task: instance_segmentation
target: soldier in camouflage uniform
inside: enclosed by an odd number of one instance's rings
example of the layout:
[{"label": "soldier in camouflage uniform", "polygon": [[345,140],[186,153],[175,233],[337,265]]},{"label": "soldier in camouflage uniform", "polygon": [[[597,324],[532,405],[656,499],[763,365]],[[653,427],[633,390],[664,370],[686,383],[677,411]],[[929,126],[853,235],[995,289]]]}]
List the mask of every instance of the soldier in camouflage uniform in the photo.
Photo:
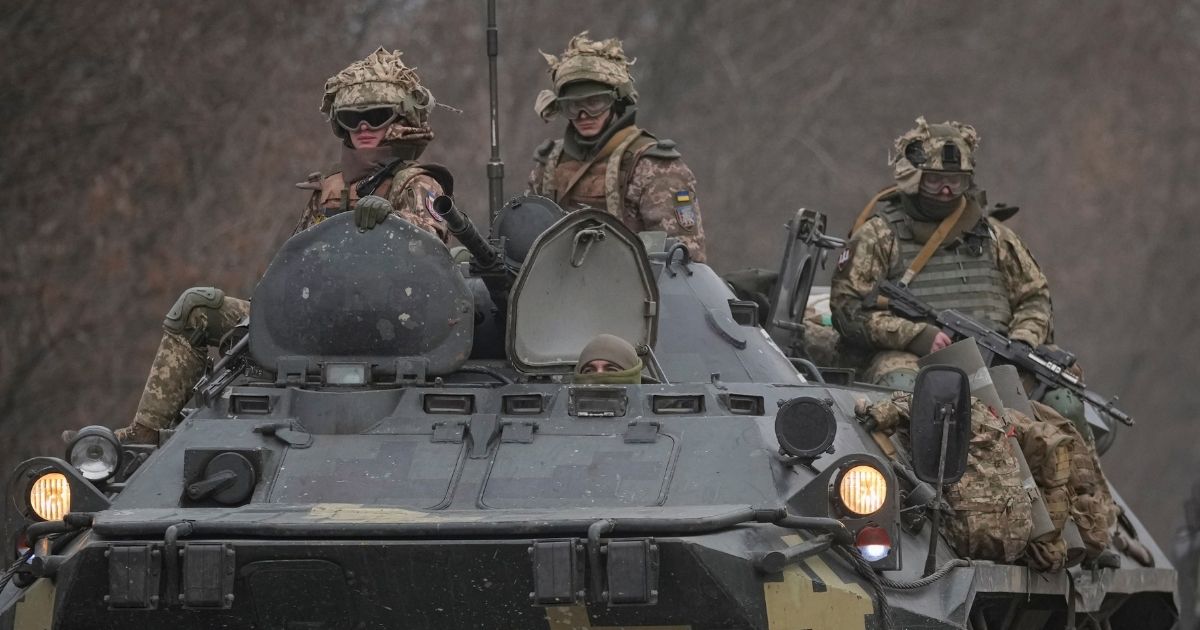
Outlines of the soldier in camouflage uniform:
[{"label": "soldier in camouflage uniform", "polygon": [[[1031,499],[1022,486],[1019,466],[1005,436],[1009,429],[1006,420],[992,411],[977,398],[972,398],[971,418],[972,436],[969,442],[966,471],[959,481],[946,487],[945,500],[953,511],[942,521],[944,534],[959,555],[972,558],[1011,563],[1021,558],[1027,550],[1032,526]],[[855,415],[872,430],[888,435],[897,434],[902,447],[911,453],[909,428],[912,394],[905,392],[896,392],[890,397],[871,404],[864,398],[856,403]]]},{"label": "soldier in camouflage uniform", "polygon": [[[917,358],[948,346],[952,340],[932,324],[909,321],[889,311],[872,293],[883,278],[906,285],[912,293],[938,310],[956,309],[1012,339],[1035,347],[1052,341],[1052,309],[1047,279],[1016,234],[996,219],[985,215],[973,180],[974,154],[980,138],[973,127],[955,121],[932,125],[918,117],[917,126],[896,140],[892,162],[896,185],[881,192],[864,208],[832,278],[830,304],[834,324],[845,343],[874,352],[863,377],[866,381],[900,390],[912,390],[918,369]],[[1112,556],[1105,553],[1114,507],[1097,458],[1081,432],[1058,425],[1060,431],[1073,437],[1063,446],[1074,474],[1062,484],[1046,484],[1060,493],[1084,536],[1089,559],[1111,566]],[[1082,407],[1077,398],[1064,390],[1051,390],[1043,400],[1054,409]],[[1086,426],[1081,413],[1076,425]]]},{"label": "soldier in camouflage uniform", "polygon": [[950,339],[934,325],[909,321],[890,311],[871,294],[882,279],[889,279],[906,285],[914,295],[938,309],[957,309],[1013,339],[1035,346],[1052,341],[1052,311],[1048,282],[1030,253],[1013,231],[984,213],[973,186],[974,154],[979,139],[974,127],[955,122],[930,125],[921,117],[917,126],[897,139],[892,163],[897,184],[879,193],[865,209],[833,274],[830,303],[834,324],[845,342],[875,352],[865,372],[865,380],[897,389],[911,389],[915,379],[918,358],[949,345]]},{"label": "soldier in camouflage uniform", "polygon": [[535,164],[528,181],[528,191],[551,198],[567,211],[589,208],[605,209],[634,231],[664,231],[687,246],[693,260],[705,261],[705,244],[694,175],[681,158],[672,140],[661,140],[635,125],[637,94],[629,68],[633,63],[625,56],[619,39],[592,41],[585,32],[572,38],[561,58],[543,53],[550,67],[554,89],[540,92],[535,108],[546,122],[559,114],[569,120],[563,139],[545,141],[535,152]]},{"label": "soldier in camouflage uniform", "polygon": [[[392,213],[445,239],[448,231],[432,209],[432,200],[450,188],[452,180],[444,167],[415,163],[433,136],[428,120],[435,99],[413,70],[402,62],[400,53],[380,49],[328,79],[320,110],[327,115],[335,135],[343,142],[341,163],[327,174],[314,173],[298,187],[313,191],[294,232],[299,232],[335,214],[352,210],[359,229],[371,229]],[[157,430],[170,426],[192,393],[192,389],[204,373],[209,350],[249,315],[249,302],[229,296],[213,287],[197,287],[186,290],[166,316],[163,335],[132,423],[116,432],[123,442],[157,442]]]}]

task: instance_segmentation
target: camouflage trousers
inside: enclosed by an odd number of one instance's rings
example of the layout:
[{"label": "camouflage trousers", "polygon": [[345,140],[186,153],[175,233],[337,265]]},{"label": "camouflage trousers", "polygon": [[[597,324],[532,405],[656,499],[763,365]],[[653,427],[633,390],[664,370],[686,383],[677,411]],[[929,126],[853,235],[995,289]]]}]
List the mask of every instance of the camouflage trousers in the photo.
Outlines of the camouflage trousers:
[{"label": "camouflage trousers", "polygon": [[[1009,428],[1004,419],[995,415],[977,399],[972,399],[971,420],[972,435],[968,446],[967,469],[960,480],[946,487],[944,497],[951,509],[942,522],[942,532],[956,552],[961,556],[998,562],[1012,562],[1022,556],[1029,542],[1032,524],[1031,499],[1023,487],[1019,465],[1010,440],[1006,438]],[[912,452],[908,431],[912,394],[896,391],[891,398],[856,407],[856,414],[874,421],[876,429],[887,434],[897,432],[902,449]]]},{"label": "camouflage trousers", "polygon": [[146,441],[159,429],[168,428],[191,397],[193,389],[204,373],[207,360],[208,348],[217,346],[223,336],[234,329],[249,313],[249,301],[225,296],[218,308],[196,307],[188,314],[183,334],[165,329],[152,364],[133,422],[123,433],[127,436],[135,437],[134,441]]}]

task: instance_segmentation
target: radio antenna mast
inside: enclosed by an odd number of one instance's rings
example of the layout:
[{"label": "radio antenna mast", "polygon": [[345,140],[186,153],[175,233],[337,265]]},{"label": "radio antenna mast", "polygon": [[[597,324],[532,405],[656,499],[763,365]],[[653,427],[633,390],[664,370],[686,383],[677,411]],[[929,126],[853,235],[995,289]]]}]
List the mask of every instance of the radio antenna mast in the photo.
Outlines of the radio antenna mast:
[{"label": "radio antenna mast", "polygon": [[489,66],[491,155],[487,165],[487,172],[489,191],[489,224],[493,222],[498,211],[504,203],[503,196],[504,165],[500,155],[498,86],[497,69],[498,45],[498,33],[496,13],[496,0],[487,0],[487,20],[486,41]]}]

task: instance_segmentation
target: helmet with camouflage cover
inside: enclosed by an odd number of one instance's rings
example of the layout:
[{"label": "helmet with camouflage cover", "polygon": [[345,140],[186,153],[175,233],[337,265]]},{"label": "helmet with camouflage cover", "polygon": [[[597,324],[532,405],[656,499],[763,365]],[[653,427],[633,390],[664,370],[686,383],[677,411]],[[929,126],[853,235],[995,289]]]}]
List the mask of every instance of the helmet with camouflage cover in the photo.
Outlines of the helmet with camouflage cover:
[{"label": "helmet with camouflage cover", "polygon": [[973,126],[950,120],[939,124],[929,124],[923,116],[916,120],[917,126],[897,138],[894,145],[894,153],[890,159],[898,189],[907,194],[918,194],[922,174],[927,171],[965,173],[973,173],[975,167],[973,154],[979,143],[979,136]]},{"label": "helmet with camouflage cover", "polygon": [[436,102],[432,93],[422,85],[416,71],[403,63],[400,51],[388,51],[381,47],[365,58],[355,62],[327,80],[320,111],[326,114],[336,135],[348,143],[348,132],[339,125],[335,114],[342,109],[359,110],[388,106],[395,107],[400,117],[388,127],[384,142],[388,144],[413,144],[418,154],[433,137],[429,124],[429,115]]},{"label": "helmet with camouflage cover", "polygon": [[547,120],[558,113],[557,98],[561,96],[568,85],[583,82],[597,83],[610,86],[615,90],[618,101],[628,104],[636,103],[638,95],[629,69],[635,61],[625,56],[620,39],[612,38],[597,41],[590,39],[586,30],[571,39],[561,57],[541,52],[548,64],[554,90],[541,90],[536,100],[535,109],[542,118]]}]

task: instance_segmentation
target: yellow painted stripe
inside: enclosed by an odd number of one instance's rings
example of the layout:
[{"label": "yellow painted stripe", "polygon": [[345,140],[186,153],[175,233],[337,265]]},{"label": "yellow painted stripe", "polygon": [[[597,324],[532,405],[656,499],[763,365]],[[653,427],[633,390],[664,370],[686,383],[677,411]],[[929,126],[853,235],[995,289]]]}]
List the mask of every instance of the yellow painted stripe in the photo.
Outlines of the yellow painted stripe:
[{"label": "yellow painted stripe", "polygon": [[40,578],[26,591],[22,600],[15,606],[15,617],[14,630],[50,630],[53,623],[53,613],[55,597],[55,586],[48,578]]},{"label": "yellow painted stripe", "polygon": [[[812,581],[800,566],[789,566],[782,574],[782,581],[764,583],[764,598],[769,630],[786,630],[800,628],[815,630],[857,628],[866,628],[866,615],[874,613],[874,604],[862,587],[855,583],[842,580],[820,556],[806,559],[803,563],[825,583],[827,589],[819,592],[814,590]],[[790,546],[801,543],[802,537],[795,535],[782,536],[784,542]]]},{"label": "yellow painted stripe", "polygon": [[690,630],[691,625],[655,626],[592,626],[585,605],[575,605],[573,606],[546,607],[546,620],[550,630],[631,630],[635,628],[639,630]]}]

